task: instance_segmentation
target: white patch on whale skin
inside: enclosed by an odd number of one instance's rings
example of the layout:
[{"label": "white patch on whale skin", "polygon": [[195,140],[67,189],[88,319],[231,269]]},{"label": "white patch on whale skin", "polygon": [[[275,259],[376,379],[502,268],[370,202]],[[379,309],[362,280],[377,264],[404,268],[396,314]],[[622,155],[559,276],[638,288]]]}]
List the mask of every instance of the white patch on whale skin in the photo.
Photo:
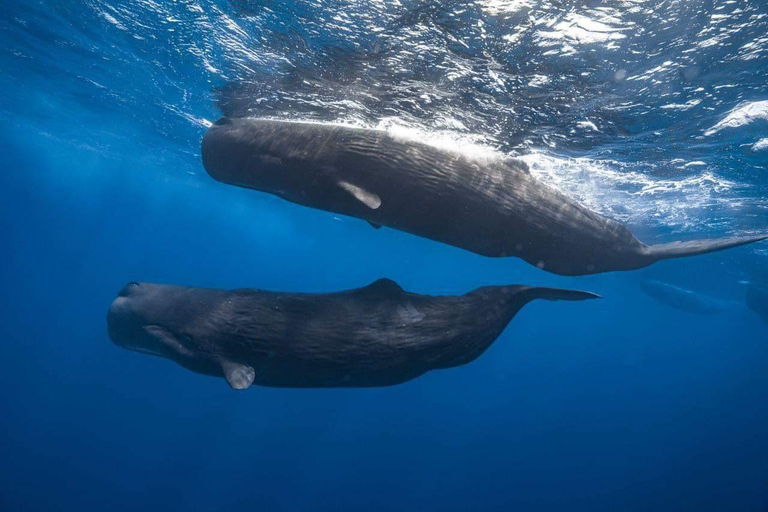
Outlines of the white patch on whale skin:
[{"label": "white patch on whale skin", "polygon": [[415,306],[412,303],[408,302],[403,305],[397,307],[397,312],[403,321],[408,324],[415,323],[419,322],[425,318],[425,315],[417,310]]},{"label": "white patch on whale skin", "polygon": [[369,208],[374,210],[379,208],[382,202],[380,198],[377,194],[367,191],[365,189],[344,181],[339,181],[339,186],[340,186]]}]

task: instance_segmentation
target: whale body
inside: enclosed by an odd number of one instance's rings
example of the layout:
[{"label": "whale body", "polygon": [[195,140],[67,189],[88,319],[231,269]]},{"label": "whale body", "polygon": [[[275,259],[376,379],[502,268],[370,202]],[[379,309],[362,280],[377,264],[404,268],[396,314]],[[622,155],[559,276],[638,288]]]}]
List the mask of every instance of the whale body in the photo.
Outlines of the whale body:
[{"label": "whale body", "polygon": [[766,234],[750,237],[680,242],[648,246],[637,240],[625,226],[591,211],[534,178],[524,162],[509,158],[481,159],[441,149],[419,142],[402,140],[384,131],[324,124],[224,117],[211,126],[202,140],[202,159],[206,171],[217,181],[273,194],[297,204],[363,219],[375,227],[386,226],[491,257],[516,256],[549,272],[564,275],[580,275],[641,268],[660,260],[707,253],[754,242],[768,238]]},{"label": "whale body", "polygon": [[757,284],[751,284],[746,293],[746,300],[747,306],[759,316],[766,325],[768,325],[768,286]]},{"label": "whale body", "polygon": [[691,290],[686,289],[667,283],[655,280],[648,279],[641,282],[641,288],[646,294],[660,302],[673,308],[693,313],[705,315],[715,314],[730,308],[732,304],[726,301],[716,299],[699,294]]},{"label": "whale body", "polygon": [[589,292],[513,285],[483,287],[461,296],[430,296],[406,292],[393,281],[381,279],[363,288],[328,294],[286,293],[247,289],[230,291],[130,282],[112,303],[107,318],[109,336],[118,346],[171,359],[191,371],[225,378],[233,389],[243,389],[253,385],[280,387],[365,387],[394,385],[413,379],[431,370],[459,366],[474,360],[492,344],[522,307],[534,299],[559,300],[583,300],[599,297]]}]

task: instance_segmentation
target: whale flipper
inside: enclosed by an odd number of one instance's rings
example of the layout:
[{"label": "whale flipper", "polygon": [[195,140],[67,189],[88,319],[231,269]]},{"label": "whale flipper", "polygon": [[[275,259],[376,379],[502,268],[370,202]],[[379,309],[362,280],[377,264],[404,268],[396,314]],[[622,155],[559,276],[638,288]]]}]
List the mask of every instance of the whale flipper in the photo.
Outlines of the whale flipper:
[{"label": "whale flipper", "polygon": [[338,181],[339,186],[350,194],[356,199],[362,203],[367,207],[374,210],[379,208],[382,202],[380,198],[377,194],[368,191],[356,185],[343,181]]},{"label": "whale flipper", "polygon": [[768,233],[754,236],[697,240],[682,242],[678,241],[664,244],[660,244],[646,247],[645,251],[653,262],[668,259],[704,254],[719,251],[768,239]]},{"label": "whale flipper", "polygon": [[246,389],[252,385],[255,377],[255,370],[250,366],[229,362],[224,362],[222,365],[222,370],[227,381],[231,388],[238,390]]}]

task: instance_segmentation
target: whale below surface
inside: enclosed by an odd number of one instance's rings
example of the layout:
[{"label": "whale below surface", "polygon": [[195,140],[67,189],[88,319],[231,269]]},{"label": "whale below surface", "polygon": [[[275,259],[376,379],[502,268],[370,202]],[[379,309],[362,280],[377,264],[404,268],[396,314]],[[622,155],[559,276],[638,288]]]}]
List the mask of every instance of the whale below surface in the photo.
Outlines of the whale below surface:
[{"label": "whale below surface", "polygon": [[760,316],[764,323],[768,324],[768,285],[751,284],[747,290],[746,297],[746,303],[749,308]]},{"label": "whale below surface", "polygon": [[559,300],[585,300],[599,297],[589,292],[517,285],[483,287],[461,296],[430,296],[406,292],[391,280],[381,279],[363,288],[327,294],[285,293],[246,289],[229,291],[143,283],[129,283],[112,303],[107,318],[109,336],[115,344],[133,350],[167,358],[194,372],[226,378],[232,388],[241,389],[254,385],[280,387],[365,387],[394,385],[413,379],[431,370],[459,366],[475,360],[492,344],[522,307],[534,299]]},{"label": "whale below surface", "polygon": [[652,280],[648,279],[641,282],[641,288],[647,295],[668,306],[681,310],[693,313],[708,315],[718,313],[731,307],[731,303],[702,295],[690,290],[656,280]]},{"label": "whale below surface", "polygon": [[414,141],[405,141],[384,131],[314,123],[224,117],[210,127],[203,138],[201,150],[204,167],[211,177],[221,182],[270,193],[297,204],[363,219],[375,227],[386,226],[491,257],[515,256],[552,273],[564,275],[582,275],[641,268],[661,260],[713,252],[766,239],[768,235],[670,243],[650,246],[643,244],[621,223],[598,215],[534,178],[524,162],[509,158],[476,158]]}]

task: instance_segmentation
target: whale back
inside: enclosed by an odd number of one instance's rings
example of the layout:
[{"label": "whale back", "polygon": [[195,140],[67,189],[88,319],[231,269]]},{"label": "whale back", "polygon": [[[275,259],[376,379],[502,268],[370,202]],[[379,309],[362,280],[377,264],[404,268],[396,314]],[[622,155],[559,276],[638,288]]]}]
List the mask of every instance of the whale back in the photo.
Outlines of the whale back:
[{"label": "whale back", "polygon": [[461,296],[433,296],[407,292],[392,280],[380,279],[362,288],[327,294],[280,293],[255,290],[235,290],[204,322],[214,333],[207,339],[217,339],[223,357],[255,368],[255,384],[281,387],[374,386],[389,385],[407,381],[433,369],[462,365],[474,360],[488,348],[525,304],[537,298],[552,300],[583,300],[597,297],[586,292],[512,285],[483,287]]}]

